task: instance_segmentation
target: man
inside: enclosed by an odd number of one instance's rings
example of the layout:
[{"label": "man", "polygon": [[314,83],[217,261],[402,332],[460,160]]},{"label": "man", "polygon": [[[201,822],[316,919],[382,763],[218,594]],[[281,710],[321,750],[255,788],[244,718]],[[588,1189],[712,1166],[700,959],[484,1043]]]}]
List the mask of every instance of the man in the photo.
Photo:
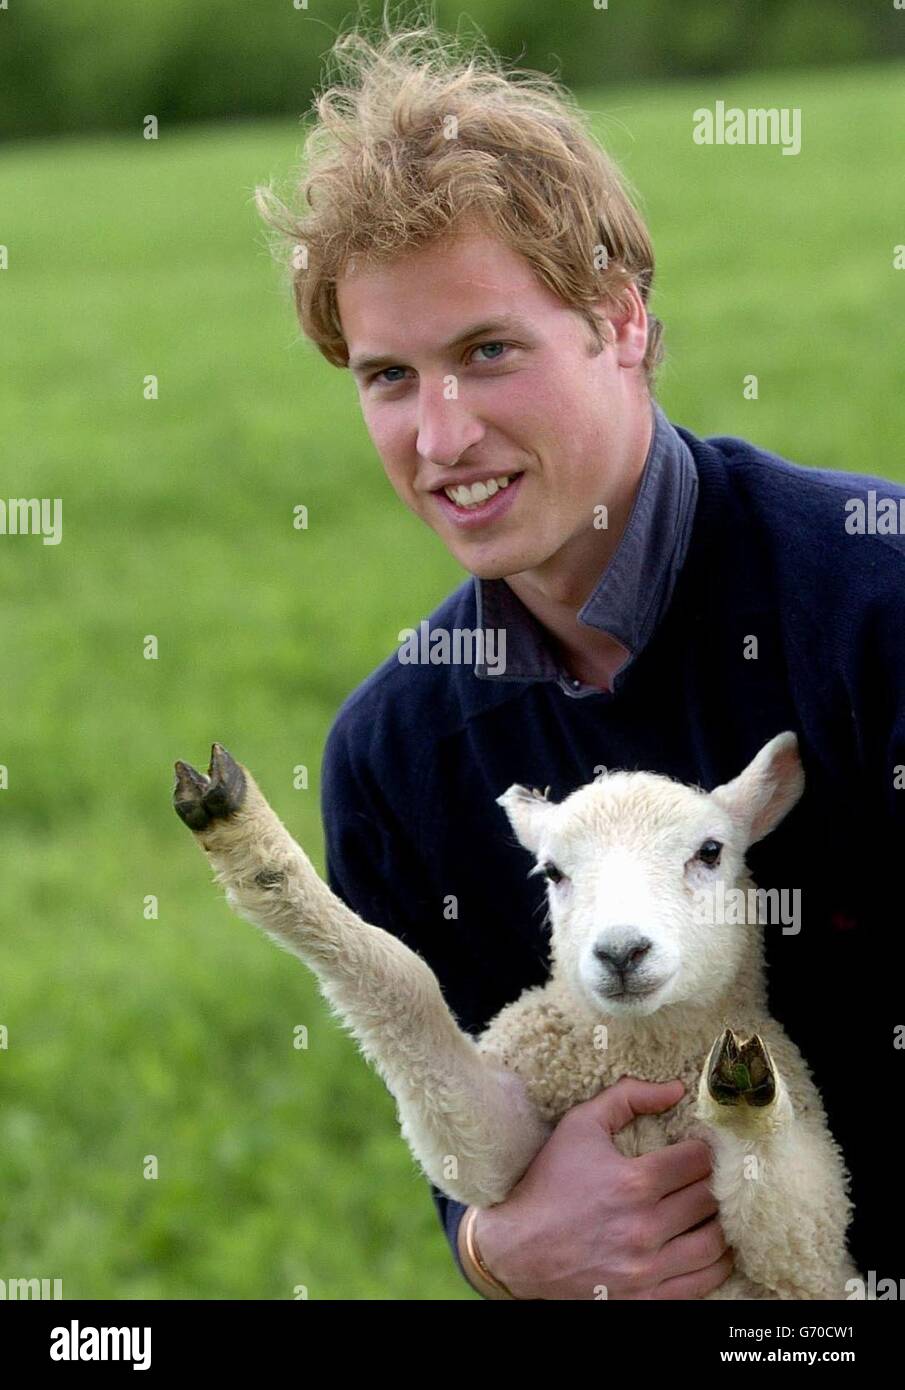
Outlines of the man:
[{"label": "man", "polygon": [[[354,41],[358,98],[352,108],[329,93],[317,105],[322,130],[335,138],[312,162],[310,210],[283,227],[309,254],[296,263],[295,295],[303,328],[330,360],[352,369],[367,430],[400,499],[435,532],[471,577],[427,620],[431,634],[492,634],[497,645],[446,666],[392,656],[344,703],[327,741],[322,788],[330,886],[365,919],[397,935],[430,963],[459,1022],[476,1036],[504,1005],[547,976],[544,893],[494,801],[513,781],[546,787],[557,801],[605,767],[650,769],[710,788],[738,773],[773,734],[793,728],[800,739],[807,790],[786,823],[748,855],[755,880],[801,908],[765,925],[771,1007],[810,1063],[853,1177],[852,1253],[859,1267],[895,1277],[902,1233],[889,1122],[901,1084],[897,979],[902,960],[896,868],[902,842],[905,763],[905,545],[900,534],[857,534],[855,522],[878,488],[895,506],[905,493],[880,479],[800,468],[737,439],[704,440],[670,422],[651,394],[660,330],[647,309],[654,266],[647,233],[614,168],[547,84],[528,88],[485,69],[432,61],[397,39],[379,49]],[[505,1203],[477,1214],[468,1232],[461,1205],[432,1190],[454,1254],[471,1284],[489,1298],[631,1298],[700,1298],[720,1285],[733,1266],[709,1187],[709,1148],[692,1140],[669,1149],[656,1170],[618,1155],[610,1137],[638,1115],[675,1105],[682,1088],[626,1078],[566,1116]]]}]

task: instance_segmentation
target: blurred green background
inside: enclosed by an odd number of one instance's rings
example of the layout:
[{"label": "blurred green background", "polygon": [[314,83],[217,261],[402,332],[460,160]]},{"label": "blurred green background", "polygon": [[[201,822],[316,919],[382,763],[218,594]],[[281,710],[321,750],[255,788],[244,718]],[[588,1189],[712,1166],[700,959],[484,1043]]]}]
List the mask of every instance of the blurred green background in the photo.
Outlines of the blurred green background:
[{"label": "blurred green background", "polygon": [[[169,802],[176,756],[203,765],[216,738],[252,769],[278,812],[322,867],[317,775],[326,732],[341,701],[464,576],[433,535],[397,503],[361,422],[353,382],[303,343],[251,198],[255,184],[284,176],[299,156],[306,95],[287,76],[305,56],[242,22],[242,56],[210,5],[118,8],[93,0],[62,16],[45,3],[18,7],[22,84],[6,84],[5,121],[16,131],[69,133],[9,143],[0,156],[0,243],[9,247],[9,268],[0,274],[1,495],[63,498],[63,544],[1,536],[2,636],[3,891],[0,900],[0,1022],[9,1032],[0,1057],[0,1277],[62,1277],[67,1298],[291,1298],[300,1284],[312,1299],[472,1298],[454,1268],[427,1190],[397,1132],[393,1101],[325,1007],[303,966],[231,914]],[[667,327],[660,397],[671,419],[702,434],[738,434],[798,462],[903,479],[902,274],[893,268],[894,247],[905,241],[900,179],[905,63],[835,66],[834,36],[818,66],[725,74],[724,35],[712,28],[713,62],[680,81],[691,51],[708,54],[697,4],[685,5],[687,46],[645,55],[661,75],[644,80],[588,28],[617,22],[586,5],[557,33],[556,50],[580,55],[577,72],[621,77],[578,92],[601,138],[640,190],[659,256],[654,306]],[[774,147],[698,147],[691,142],[692,110],[715,101],[802,108],[803,153],[791,159]],[[537,11],[520,0],[475,11],[487,31],[491,12],[513,52],[530,37],[544,48]],[[110,42],[90,51],[70,41],[104,15]],[[224,118],[270,101],[290,115],[238,123]],[[619,20],[637,34],[666,8],[652,3]],[[787,5],[802,29],[839,6]],[[49,76],[41,97],[23,95],[29,67]],[[158,142],[140,137],[146,111],[164,116]],[[742,378],[759,376],[759,400],[744,400]],[[145,375],[159,377],[159,400],[143,399]],[[292,787],[296,765],[309,768],[308,790]],[[158,1180],[142,1177],[147,1154],[159,1158]],[[296,505],[308,507],[308,529],[292,527]],[[308,1049],[294,1050],[293,1028],[308,1028]],[[146,636],[158,638],[158,660],[143,658]],[[179,124],[184,117],[218,113],[224,120]],[[157,920],[144,916],[148,894],[159,900]]]},{"label": "blurred green background", "polygon": [[[149,111],[166,120],[198,120],[302,111],[333,36],[356,16],[380,14],[378,0],[142,0],[9,0],[9,13],[0,15],[0,136],[133,127]],[[471,5],[435,0],[433,11],[444,30],[474,20],[502,56],[528,66],[558,64],[567,83],[585,90],[603,82],[702,76],[804,64],[843,65],[905,54],[905,17],[894,0],[618,0],[477,0]],[[394,2],[394,8],[410,13],[412,5]]]}]

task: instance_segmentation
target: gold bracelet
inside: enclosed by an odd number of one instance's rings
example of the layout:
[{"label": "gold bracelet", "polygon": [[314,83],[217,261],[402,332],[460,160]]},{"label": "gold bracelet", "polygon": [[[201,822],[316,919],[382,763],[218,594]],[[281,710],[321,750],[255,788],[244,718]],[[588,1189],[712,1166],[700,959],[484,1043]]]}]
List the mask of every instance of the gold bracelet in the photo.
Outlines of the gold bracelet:
[{"label": "gold bracelet", "polygon": [[512,1293],[487,1267],[478,1250],[474,1230],[478,1210],[476,1206],[471,1206],[465,1215],[465,1245],[469,1257],[488,1283],[503,1293],[510,1299],[516,1299]]}]

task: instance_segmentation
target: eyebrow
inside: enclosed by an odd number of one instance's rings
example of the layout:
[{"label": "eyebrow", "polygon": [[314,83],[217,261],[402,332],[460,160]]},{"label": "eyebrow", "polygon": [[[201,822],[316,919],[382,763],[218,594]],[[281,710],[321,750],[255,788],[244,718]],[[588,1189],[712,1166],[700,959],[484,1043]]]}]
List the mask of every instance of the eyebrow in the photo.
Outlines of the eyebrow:
[{"label": "eyebrow", "polygon": [[[527,322],[514,315],[504,315],[491,320],[472,325],[443,345],[440,351],[445,353],[451,351],[472,339],[496,332],[518,332],[530,334],[532,330]],[[375,355],[349,359],[349,368],[356,376],[368,371],[399,364],[399,356]]]}]

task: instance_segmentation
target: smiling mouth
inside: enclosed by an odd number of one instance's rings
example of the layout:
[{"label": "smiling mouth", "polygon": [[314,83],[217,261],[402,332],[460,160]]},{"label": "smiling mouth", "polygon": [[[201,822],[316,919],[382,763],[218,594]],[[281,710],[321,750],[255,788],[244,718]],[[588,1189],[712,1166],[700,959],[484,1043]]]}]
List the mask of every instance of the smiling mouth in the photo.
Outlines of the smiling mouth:
[{"label": "smiling mouth", "polygon": [[434,496],[447,502],[462,514],[479,512],[522,477],[522,471],[513,471],[508,474],[489,477],[468,484],[452,483],[432,490]]},{"label": "smiling mouth", "polygon": [[435,490],[442,493],[459,508],[466,511],[476,510],[483,506],[500,491],[504,490],[521,475],[520,471],[476,481],[470,485],[462,484],[453,484]]}]

